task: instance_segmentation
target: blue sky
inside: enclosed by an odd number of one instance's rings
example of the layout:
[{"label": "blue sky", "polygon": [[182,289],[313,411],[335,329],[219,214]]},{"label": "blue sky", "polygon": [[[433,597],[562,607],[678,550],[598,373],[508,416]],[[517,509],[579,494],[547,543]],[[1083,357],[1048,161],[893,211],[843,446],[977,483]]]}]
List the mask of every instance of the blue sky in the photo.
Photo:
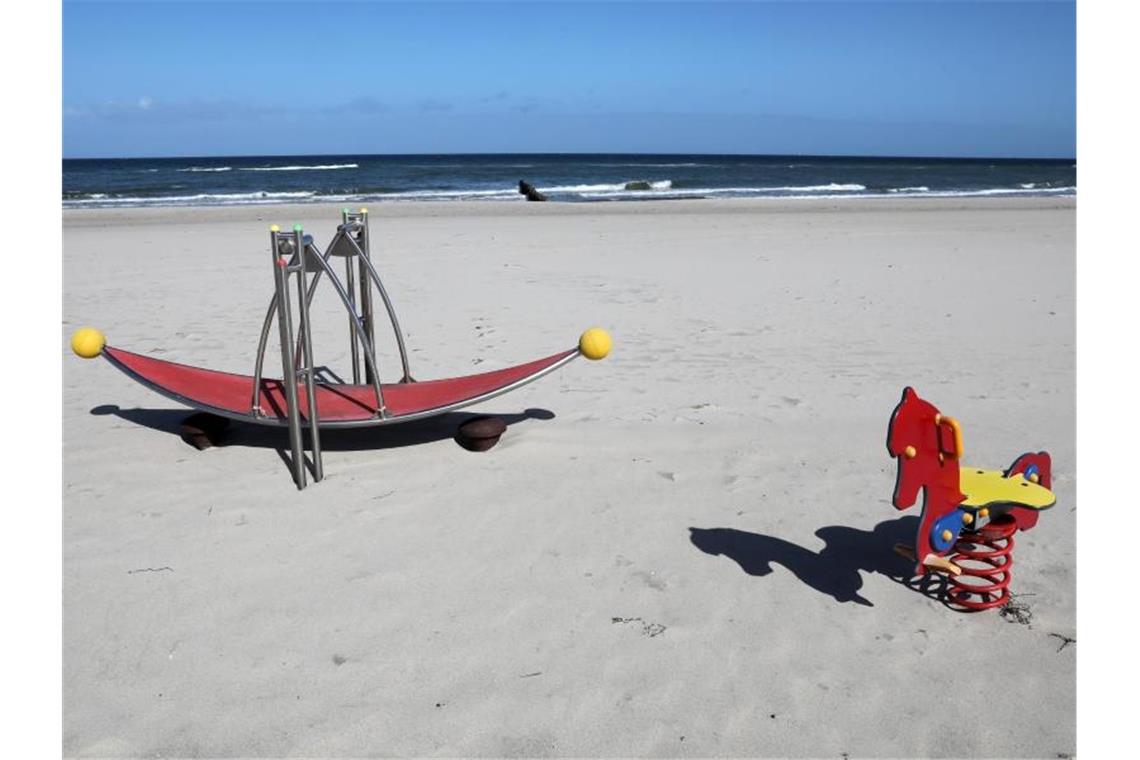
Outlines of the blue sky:
[{"label": "blue sky", "polygon": [[64,157],[277,154],[508,152],[658,152],[1069,157],[1075,156],[1075,7],[1073,2],[812,2],[506,3],[104,2],[65,0],[63,28]]}]

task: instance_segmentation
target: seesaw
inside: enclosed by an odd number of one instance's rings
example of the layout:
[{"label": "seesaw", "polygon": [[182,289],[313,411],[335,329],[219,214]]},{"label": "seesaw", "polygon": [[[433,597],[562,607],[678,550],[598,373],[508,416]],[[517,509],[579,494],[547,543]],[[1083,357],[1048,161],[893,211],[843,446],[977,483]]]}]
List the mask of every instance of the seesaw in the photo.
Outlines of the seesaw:
[{"label": "seesaw", "polygon": [[973,467],[959,463],[964,450],[961,425],[906,387],[889,421],[887,449],[899,464],[892,502],[897,509],[906,509],[916,502],[920,489],[923,496],[922,511],[914,546],[896,545],[895,551],[916,562],[915,576],[936,572],[945,574],[949,583],[947,599],[951,606],[965,610],[982,610],[1009,603],[1013,561],[1014,533],[1035,527],[1041,510],[1054,506],[1055,498],[1051,490],[1051,458],[1045,451],[1020,455],[1005,471]]},{"label": "seesaw", "polygon": [[[429,381],[414,381],[395,310],[370,257],[367,208],[354,212],[345,209],[332,241],[322,253],[298,224],[289,233],[270,226],[270,244],[276,288],[262,326],[253,375],[242,375],[171,362],[107,345],[103,334],[90,326],[75,331],[71,343],[74,352],[85,359],[101,356],[136,381],[167,398],[204,413],[252,424],[288,427],[292,454],[292,475],[299,489],[306,486],[302,430],[308,431],[315,481],[324,478],[319,430],[390,425],[431,417],[471,406],[517,389],[563,366],[580,355],[596,361],[607,356],[612,340],[605,330],[593,327],[581,335],[577,346],[534,361],[484,373]],[[322,275],[328,278],[348,314],[351,370],[351,383],[314,368],[309,309]],[[377,367],[372,289],[375,284],[395,334],[403,374],[397,383],[381,383]],[[275,319],[278,324],[283,373],[281,380],[264,378],[262,373],[269,336]],[[299,329],[294,336],[290,282],[295,277]],[[345,260],[345,278],[342,283],[330,264],[335,256]]]}]

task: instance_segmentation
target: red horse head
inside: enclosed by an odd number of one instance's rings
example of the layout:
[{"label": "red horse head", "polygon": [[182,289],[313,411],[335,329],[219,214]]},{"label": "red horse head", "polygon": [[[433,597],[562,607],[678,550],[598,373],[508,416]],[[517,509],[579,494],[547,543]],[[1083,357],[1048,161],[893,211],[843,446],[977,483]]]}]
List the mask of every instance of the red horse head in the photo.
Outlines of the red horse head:
[{"label": "red horse head", "polygon": [[929,539],[931,526],[942,517],[954,511],[964,498],[959,489],[959,458],[962,452],[961,430],[956,421],[939,413],[938,409],[918,396],[912,388],[908,387],[903,390],[902,398],[892,414],[888,429],[887,449],[899,464],[893,500],[894,507],[901,510],[914,505],[921,489],[923,493],[923,507],[915,549],[920,570],[923,557],[933,552]]}]

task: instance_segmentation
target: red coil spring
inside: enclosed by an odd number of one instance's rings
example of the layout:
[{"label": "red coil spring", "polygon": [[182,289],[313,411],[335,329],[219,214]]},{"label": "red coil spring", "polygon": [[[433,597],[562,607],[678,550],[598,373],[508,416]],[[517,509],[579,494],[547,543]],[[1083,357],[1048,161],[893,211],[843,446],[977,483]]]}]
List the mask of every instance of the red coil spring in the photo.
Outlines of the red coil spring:
[{"label": "red coil spring", "polygon": [[950,560],[961,568],[961,575],[949,576],[948,601],[953,605],[969,610],[983,610],[1005,605],[1010,599],[1009,587],[1013,562],[1014,534],[1017,530],[1016,522],[1008,515],[994,520],[977,531],[963,532],[954,546]]}]

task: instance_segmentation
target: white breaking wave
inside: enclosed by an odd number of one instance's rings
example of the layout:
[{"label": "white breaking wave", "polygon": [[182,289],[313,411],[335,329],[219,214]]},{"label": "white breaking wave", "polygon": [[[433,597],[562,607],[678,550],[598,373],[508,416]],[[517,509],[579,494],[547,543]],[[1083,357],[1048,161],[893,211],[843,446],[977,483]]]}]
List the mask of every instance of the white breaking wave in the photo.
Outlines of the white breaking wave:
[{"label": "white breaking wave", "polygon": [[[1075,195],[1077,187],[999,188],[931,191],[925,186],[891,188],[884,192],[858,192],[865,186],[833,183],[826,185],[767,187],[673,188],[669,179],[651,183],[651,189],[626,190],[627,183],[543,187],[542,192],[572,194],[581,200],[612,201],[661,198],[676,199],[710,197],[766,198],[772,200],[864,198],[948,198],[1033,196],[1050,197]],[[500,189],[426,190],[332,194],[318,194],[312,191],[228,193],[138,197],[109,197],[104,193],[93,193],[84,198],[63,200],[63,207],[103,206],[234,205],[265,204],[292,202],[398,201],[523,201],[523,196],[513,187]]]},{"label": "white breaking wave", "polygon": [[568,192],[578,192],[584,197],[621,197],[660,194],[654,191],[668,190],[671,197],[733,194],[738,195],[758,195],[776,193],[788,194],[793,193],[854,192],[866,190],[865,185],[832,183],[825,185],[707,188],[672,188],[671,183],[660,187],[653,183],[654,190],[627,189],[626,185],[609,185],[575,186],[560,188],[550,188],[551,191],[562,190]]},{"label": "white breaking wave", "polygon": [[1011,189],[1005,188],[995,188],[978,190],[950,191],[931,193],[931,195],[961,196],[986,195],[1048,195],[1072,193],[1076,192],[1076,186],[1067,187]]},{"label": "white breaking wave", "polygon": [[315,165],[296,165],[276,167],[242,167],[240,171],[292,171],[315,170],[328,170],[351,169],[359,168],[359,165],[355,163],[347,164]]},{"label": "white breaking wave", "polygon": [[407,191],[377,194],[371,194],[367,197],[375,197],[385,199],[452,199],[475,198],[508,198],[513,197],[523,198],[516,189],[473,190],[433,190]]},{"label": "white breaking wave", "polygon": [[[939,198],[999,197],[1028,196],[1044,197],[1065,196],[1075,195],[1077,188],[1073,186],[1052,188],[1024,188],[1020,189],[1006,188],[994,188],[970,190],[960,190],[897,192],[865,194],[854,197],[863,198],[893,198],[906,197]],[[853,197],[851,196],[811,196],[811,197],[834,198]]]},{"label": "white breaking wave", "polygon": [[[619,200],[623,198],[656,197],[664,195],[670,198],[686,198],[712,196],[764,197],[777,200],[796,199],[890,198],[911,197],[973,197],[1030,195],[1035,196],[1059,196],[1076,194],[1076,186],[1040,189],[991,188],[987,189],[934,191],[924,188],[909,188],[891,189],[884,193],[819,192],[822,186],[809,186],[802,188],[744,187],[714,188],[691,188],[675,189],[665,194],[648,191],[629,191],[603,190],[579,193],[583,199],[600,199]],[[849,186],[835,186],[846,191]]]},{"label": "white breaking wave", "polygon": [[637,167],[660,168],[668,168],[683,167],[687,168],[696,167],[717,167],[721,164],[714,164],[690,162],[682,163],[593,163],[585,165],[604,167]]},{"label": "white breaking wave", "polygon": [[831,183],[824,185],[792,186],[765,188],[760,188],[763,190],[786,192],[817,192],[840,191],[862,191],[867,189],[865,185],[854,183]]},{"label": "white breaking wave", "polygon": [[[233,167],[226,166],[222,167],[189,167],[176,170],[182,172],[222,172],[231,171]],[[158,170],[149,170],[153,172]]]},{"label": "white breaking wave", "polygon": [[650,192],[642,189],[629,189],[630,185],[645,183],[649,185],[652,190],[664,190],[672,188],[672,180],[649,181],[643,180],[632,180],[627,182],[615,183],[549,186],[536,188],[542,193],[584,193],[613,191]]},{"label": "white breaking wave", "polygon": [[316,193],[309,191],[300,192],[262,192],[223,194],[201,194],[177,196],[130,197],[118,197],[110,198],[103,194],[94,194],[84,199],[65,200],[64,206],[96,204],[104,206],[115,205],[176,205],[200,203],[206,205],[235,205],[273,201],[306,199],[314,197]]},{"label": "white breaking wave", "polygon": [[540,192],[546,193],[561,192],[573,192],[620,191],[625,189],[625,183],[616,183],[613,184],[573,185],[550,186],[537,188]]}]

